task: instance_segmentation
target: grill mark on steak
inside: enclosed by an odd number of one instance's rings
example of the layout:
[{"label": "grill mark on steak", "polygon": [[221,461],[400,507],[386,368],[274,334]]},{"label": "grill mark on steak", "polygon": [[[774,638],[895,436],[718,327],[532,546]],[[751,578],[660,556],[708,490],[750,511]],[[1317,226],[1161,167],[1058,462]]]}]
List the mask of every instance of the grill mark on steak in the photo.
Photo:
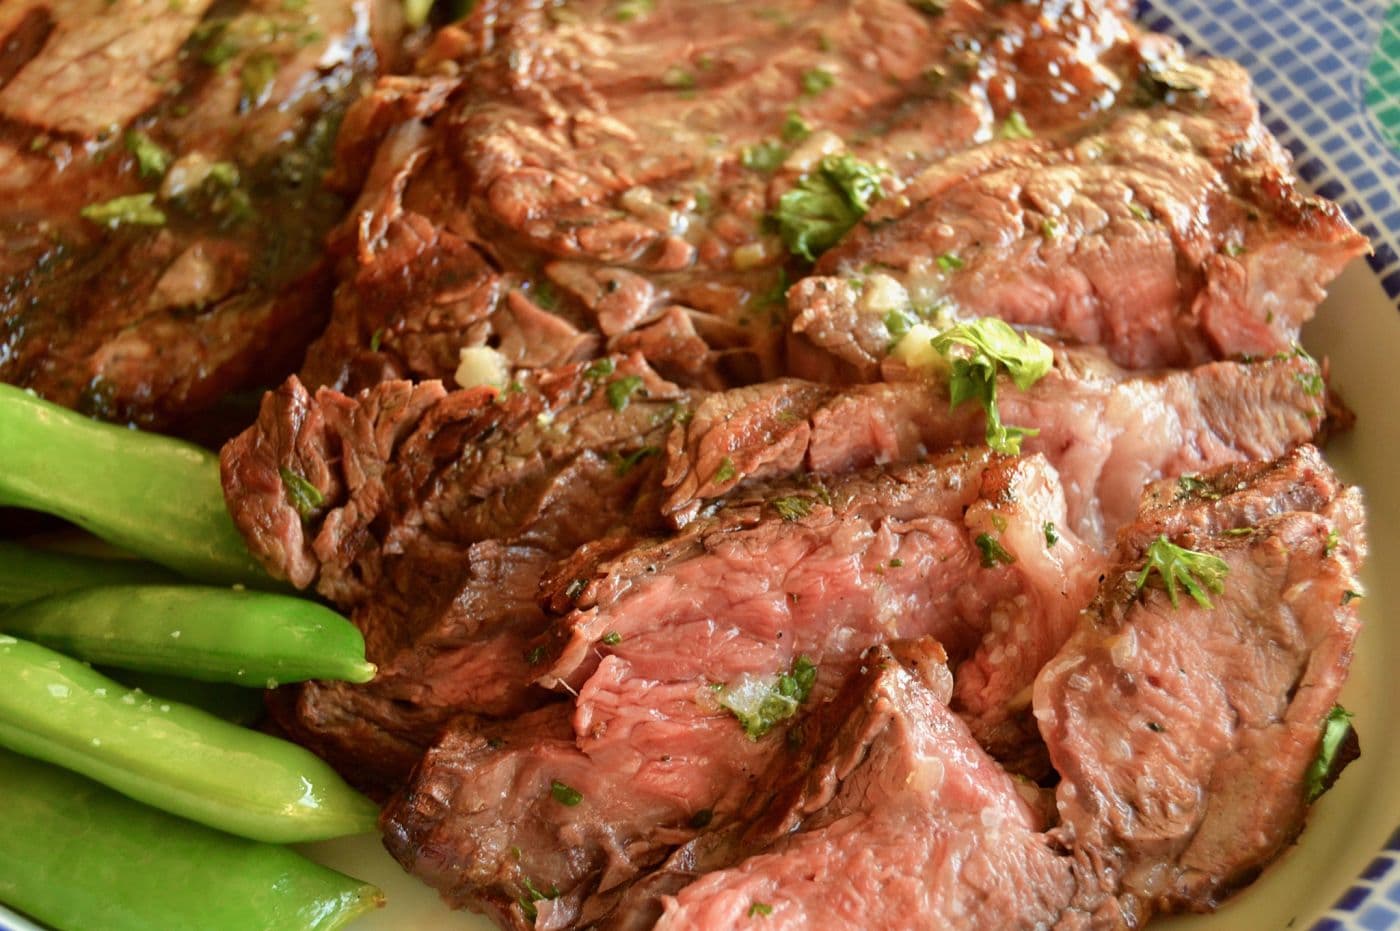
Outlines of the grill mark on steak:
[{"label": "grill mark on steak", "polygon": [[[367,656],[380,667],[378,677],[366,686],[311,682],[273,692],[271,708],[282,727],[339,766],[348,777],[380,795],[399,785],[446,722],[459,715],[516,715],[551,698],[534,685],[529,642],[546,624],[535,591],[552,562],[590,541],[629,527],[643,533],[659,528],[659,456],[625,457],[661,443],[671,420],[688,399],[634,357],[618,357],[611,375],[590,375],[582,365],[535,372],[504,393],[488,388],[449,392],[439,383],[386,382],[352,399],[325,388],[311,395],[295,378],[265,398],[257,424],[224,447],[221,467],[235,522],[269,571],[315,589],[350,615],[365,634]],[[305,519],[286,492],[283,470],[308,481],[322,501]],[[630,377],[641,385],[622,410],[615,409],[607,388]]]},{"label": "grill mark on steak", "polygon": [[[1098,574],[1098,560],[1067,532],[1062,562],[1043,560],[1042,522],[1063,520],[1063,503],[1043,459],[1004,460],[970,449],[922,466],[843,477],[827,486],[830,504],[800,481],[753,490],[670,539],[645,540],[621,552],[596,550],[554,579],[570,589],[550,602],[574,609],[553,623],[540,682],[577,694],[569,711],[572,740],[545,744],[513,739],[509,725],[483,734],[469,726],[449,731],[384,815],[386,842],[396,857],[458,905],[470,904],[519,923],[518,895],[526,880],[564,893],[551,908],[576,916],[599,909],[602,897],[660,861],[700,828],[693,819],[703,810],[716,827],[732,820],[755,787],[788,770],[789,721],[755,741],[715,699],[710,686],[786,670],[802,655],[818,666],[813,703],[833,696],[866,647],[886,640],[934,633],[957,659],[1011,647],[995,614],[1048,631],[1044,643],[1020,642],[1027,664],[1004,681],[958,698],[968,716],[990,733],[1016,710],[1005,707],[1067,635]],[[811,511],[795,520],[784,519],[765,502],[805,495]],[[1013,564],[985,564],[977,536],[998,538]],[[571,807],[551,801],[550,786],[556,779],[582,793],[584,801]],[[489,787],[509,782],[516,790],[503,796]],[[427,863],[418,859],[424,848],[435,851]]]},{"label": "grill mark on steak", "polygon": [[[1187,493],[1164,505],[1162,485],[1149,496],[1142,522],[1122,533],[1116,564],[1076,634],[1035,681],[1034,708],[1060,780],[1056,795],[1063,822],[1055,834],[1083,854],[1105,888],[1119,885],[1122,921],[1136,927],[1152,912],[1213,910],[1228,893],[1248,882],[1295,838],[1307,812],[1304,776],[1317,753],[1323,723],[1344,681],[1360,620],[1344,592],[1358,589],[1357,573],[1366,553],[1360,493],[1341,485],[1313,447],[1302,447],[1277,461],[1229,468],[1209,477],[1203,494]],[[1199,607],[1187,596],[1175,610],[1158,588],[1137,592],[1134,574],[1143,564],[1145,544],[1159,534],[1225,560],[1230,570],[1222,593],[1212,594],[1213,610]]]},{"label": "grill mark on steak", "polygon": [[[1133,517],[1144,482],[1246,460],[1275,457],[1316,436],[1324,415],[1324,399],[1315,393],[1323,382],[1316,362],[1296,354],[1249,364],[1213,363],[1189,370],[1146,375],[1126,373],[1090,352],[1061,350],[1054,370],[1026,392],[1007,382],[997,388],[1003,422],[1038,428],[1041,434],[1024,439],[1024,451],[1043,453],[1060,473],[1069,507],[1069,526],[1087,540],[1107,545],[1114,531]],[[666,511],[682,527],[710,500],[749,480],[775,476],[799,468],[819,474],[833,474],[881,463],[910,461],[958,443],[982,443],[983,414],[971,404],[950,411],[946,384],[929,380],[860,385],[842,389],[787,379],[711,395],[700,402],[690,423],[675,427],[667,442]]]}]

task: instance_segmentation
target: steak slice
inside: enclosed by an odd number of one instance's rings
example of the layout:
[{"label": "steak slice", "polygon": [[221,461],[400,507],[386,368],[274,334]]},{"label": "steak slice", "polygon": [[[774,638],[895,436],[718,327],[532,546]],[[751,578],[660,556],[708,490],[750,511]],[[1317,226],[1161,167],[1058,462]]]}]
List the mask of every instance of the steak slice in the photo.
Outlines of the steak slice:
[{"label": "steak slice", "polygon": [[[1313,360],[1299,353],[1252,363],[1215,362],[1189,370],[1142,375],[1124,372],[1090,351],[1061,350],[1052,372],[1024,393],[1006,380],[997,387],[1003,422],[1040,429],[1040,434],[1024,440],[1024,451],[1043,453],[1057,470],[1068,504],[1068,526],[1087,541],[1107,545],[1114,530],[1133,519],[1144,483],[1254,459],[1271,459],[1318,435],[1325,406],[1322,374]],[[960,443],[982,443],[984,415],[972,404],[950,410],[946,383],[932,380],[890,382],[839,388],[787,379],[711,395],[700,401],[690,422],[674,429],[667,442],[666,509],[673,522],[684,525],[711,500],[747,480],[774,477],[800,468],[824,475],[890,462],[907,462]]]},{"label": "steak slice", "polygon": [[919,465],[842,477],[818,488],[791,480],[740,496],[671,538],[586,550],[555,574],[551,604],[569,611],[553,622],[540,681],[575,694],[570,715],[572,736],[543,743],[503,730],[455,729],[424,759],[407,790],[385,810],[386,843],[402,864],[441,890],[451,903],[484,909],[508,921],[523,922],[522,888],[553,889],[560,894],[549,907],[561,926],[605,909],[607,897],[706,826],[731,822],[754,790],[791,767],[789,745],[802,743],[803,726],[794,718],[746,719],[730,711],[780,686],[779,674],[813,663],[809,700],[818,704],[836,693],[866,647],[891,639],[935,635],[957,661],[979,662],[980,654],[1020,652],[996,682],[954,699],[975,727],[992,735],[1027,708],[1013,702],[1069,633],[1098,576],[1098,557],[1068,530],[1053,552],[1044,545],[1044,521],[1064,522],[1063,501],[1052,471],[1041,457],[1005,461],[983,450],[965,450]]},{"label": "steak slice", "polygon": [[381,378],[447,378],[463,346],[493,345],[519,368],[559,364],[607,351],[641,351],[663,375],[684,384],[716,388],[756,382],[781,371],[782,293],[795,263],[766,220],[783,196],[826,155],[847,152],[881,166],[891,193],[925,165],[984,140],[1015,110],[1040,128],[1076,124],[1114,100],[1136,41],[1120,1],[1027,5],[955,0],[923,7],[900,0],[781,0],[738,12],[729,2],[578,0],[562,11],[523,0],[482,0],[467,18],[440,31],[415,65],[421,78],[388,80],[353,110],[339,143],[338,177],[365,183],[357,208],[332,239],[338,283],[332,320],[302,373],[305,381],[353,391]]},{"label": "steak slice", "polygon": [[314,681],[272,692],[271,707],[279,724],[362,785],[381,794],[400,784],[445,723],[456,715],[514,715],[546,702],[550,694],[534,686],[528,641],[546,625],[536,594],[541,577],[557,558],[620,527],[645,532],[659,526],[659,456],[651,456],[686,398],[635,358],[619,358],[610,372],[578,366],[537,373],[502,393],[488,387],[447,393],[440,383],[386,382],[352,399],[325,388],[312,395],[295,378],[265,398],[258,422],[223,449],[223,477],[234,521],[270,572],[316,590],[350,616],[365,634],[368,658],[380,667],[375,681],[362,686]]},{"label": "steak slice", "polygon": [[21,0],[0,13],[0,273],[0,378],[95,416],[157,428],[182,427],[228,392],[285,376],[324,322],[331,279],[320,249],[323,236],[340,217],[344,204],[321,181],[343,109],[378,68],[379,5],[369,0],[310,0],[292,7],[190,0],[154,15],[142,0]]},{"label": "steak slice", "polygon": [[888,353],[912,323],[994,316],[1074,344],[1102,345],[1117,364],[1134,369],[1192,365],[1216,359],[1287,352],[1344,264],[1366,251],[1366,243],[1335,205],[1300,191],[1286,152],[1263,128],[1243,68],[1223,60],[1184,61],[1178,54],[1142,65],[1144,110],[1128,105],[1099,125],[1058,135],[1002,139],[929,167],[896,197],[879,204],[787,294],[791,324],[789,371],[815,380],[876,381],[892,363]]},{"label": "steak slice", "polygon": [[765,925],[787,928],[903,927],[915,916],[927,926],[992,929],[1067,926],[1086,919],[1074,860],[1044,842],[1044,817],[1027,799],[1028,790],[999,768],[945,704],[947,698],[883,647],[862,658],[862,669],[849,686],[848,715],[831,740],[824,762],[796,778],[804,802],[792,814],[773,826],[762,821],[726,853],[739,859],[716,870],[714,853],[691,866],[710,871],[661,901],[657,929],[739,927],[761,915]]},{"label": "steak slice", "polygon": [[[1033,706],[1061,782],[1056,793],[1063,823],[1055,833],[1091,863],[1103,885],[1121,885],[1122,920],[1136,927],[1153,911],[1210,911],[1229,893],[1252,880],[1300,831],[1316,786],[1308,782],[1324,724],[1344,681],[1359,623],[1353,599],[1366,549],[1360,493],[1342,486],[1314,448],[1302,447],[1276,461],[1226,468],[1185,489],[1164,483],[1149,493],[1142,519],[1121,534],[1117,562],[1077,632],[1036,680]],[[1223,560],[1229,572],[1206,608],[1183,593],[1177,608],[1154,583],[1139,591],[1137,579],[1148,542],[1160,536]]]}]

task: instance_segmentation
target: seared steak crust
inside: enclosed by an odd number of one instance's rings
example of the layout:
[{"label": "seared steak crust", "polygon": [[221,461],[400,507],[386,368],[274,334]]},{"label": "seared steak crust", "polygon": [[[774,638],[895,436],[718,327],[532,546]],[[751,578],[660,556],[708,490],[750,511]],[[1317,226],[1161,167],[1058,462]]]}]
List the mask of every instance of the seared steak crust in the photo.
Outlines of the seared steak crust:
[{"label": "seared steak crust", "polygon": [[[312,0],[297,7],[195,0],[172,6],[150,0],[20,2],[0,10],[0,309],[0,379],[33,388],[49,399],[107,419],[160,428],[179,426],[232,390],[284,376],[325,321],[330,278],[321,239],[340,216],[344,203],[321,184],[340,116],[380,62],[372,33],[385,26],[373,0]],[[81,211],[141,196],[151,200],[142,211],[133,206],[82,216]]]},{"label": "seared steak crust", "polygon": [[[269,571],[322,594],[350,615],[365,633],[368,657],[380,667],[378,677],[366,686],[311,682],[273,692],[270,706],[282,727],[336,763],[356,782],[381,792],[400,784],[446,721],[459,714],[512,715],[540,704],[550,696],[533,685],[528,642],[545,624],[535,590],[551,562],[616,527],[655,528],[659,522],[655,450],[686,398],[637,359],[620,358],[608,375],[586,373],[581,365],[539,374],[503,392],[488,388],[449,392],[438,382],[385,382],[353,399],[325,388],[311,395],[295,378],[265,398],[258,423],[225,447],[222,463],[235,521]],[[637,386],[623,410],[615,409],[608,388],[635,378]]]}]

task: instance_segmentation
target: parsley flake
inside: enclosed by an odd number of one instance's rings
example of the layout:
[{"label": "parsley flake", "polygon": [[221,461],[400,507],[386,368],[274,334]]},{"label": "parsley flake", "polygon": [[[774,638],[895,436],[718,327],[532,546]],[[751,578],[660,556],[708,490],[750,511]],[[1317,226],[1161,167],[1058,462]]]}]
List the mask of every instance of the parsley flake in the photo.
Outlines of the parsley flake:
[{"label": "parsley flake", "polygon": [[731,458],[726,455],[721,461],[711,478],[711,482],[717,485],[725,483],[735,478],[737,474],[736,468]]},{"label": "parsley flake", "polygon": [[823,157],[815,171],[806,175],[790,190],[783,194],[773,215],[782,239],[792,253],[814,262],[817,255],[835,245],[864,215],[882,194],[879,178],[881,170],[846,153]]},{"label": "parsley flake", "polygon": [[551,795],[555,801],[568,807],[577,806],[583,799],[583,795],[575,789],[557,780],[552,780],[551,785]]},{"label": "parsley flake", "polygon": [[998,134],[1002,139],[1013,140],[1020,140],[1034,138],[1034,133],[1028,125],[1023,115],[1018,111],[1012,111],[1001,127]]},{"label": "parsley flake", "polygon": [[139,173],[142,178],[150,179],[163,177],[168,169],[172,160],[171,153],[155,142],[144,132],[137,130],[131,130],[125,136],[126,149],[136,158]]},{"label": "parsley flake", "polygon": [[643,389],[643,378],[638,375],[628,375],[609,383],[606,390],[608,400],[611,407],[618,412],[624,410],[630,402],[632,395]]},{"label": "parsley flake", "polygon": [[324,505],[324,497],[318,488],[304,477],[285,467],[279,467],[279,475],[282,480],[286,498],[303,520],[309,519],[320,506]]},{"label": "parsley flake", "polygon": [[1009,565],[1015,563],[1015,558],[994,538],[990,534],[982,533],[977,536],[974,541],[981,554],[981,565],[987,569],[995,568],[998,564]]},{"label": "parsley flake", "polygon": [[155,205],[155,193],[142,193],[117,197],[102,203],[91,204],[81,209],[80,216],[88,220],[111,229],[126,225],[143,226],[163,226],[166,222],[166,215]]},{"label": "parsley flake", "polygon": [[1167,592],[1173,608],[1179,607],[1178,586],[1185,589],[1201,608],[1210,609],[1214,607],[1205,590],[1220,594],[1224,589],[1223,579],[1228,575],[1229,567],[1224,561],[1213,555],[1187,549],[1173,544],[1165,535],[1161,535],[1148,547],[1144,567],[1136,575],[1136,589],[1140,591],[1146,584],[1150,574],[1155,570]]},{"label": "parsley flake", "polygon": [[747,915],[751,918],[756,917],[766,917],[772,914],[773,909],[770,904],[756,901],[750,905]]},{"label": "parsley flake", "polygon": [[1324,720],[1318,753],[1306,772],[1304,781],[1306,802],[1312,803],[1326,790],[1327,778],[1332,771],[1338,751],[1351,728],[1350,720],[1354,716],[1340,705],[1334,705]]},{"label": "parsley flake", "polygon": [[[1038,435],[1038,429],[1009,426],[1002,423],[996,401],[996,382],[998,371],[1004,371],[1021,390],[1027,390],[1053,367],[1053,354],[1047,345],[1031,336],[1019,334],[1003,321],[995,318],[984,318],[952,327],[932,339],[932,347],[951,362],[949,381],[951,409],[969,400],[976,400],[983,407],[986,417],[986,442],[994,451],[1004,454],[1019,454],[1023,437]],[[954,354],[955,346],[970,349],[970,355]]]},{"label": "parsley flake", "polygon": [[758,740],[778,723],[794,716],[809,696],[816,679],[816,666],[804,656],[798,656],[790,671],[771,679],[746,676],[733,686],[721,686],[718,703],[734,714],[750,739]]},{"label": "parsley flake", "polygon": [[784,496],[773,501],[773,505],[784,521],[796,521],[810,514],[812,506],[810,499],[797,496]]},{"label": "parsley flake", "polygon": [[1047,548],[1056,545],[1059,540],[1059,536],[1056,528],[1053,522],[1049,521],[1045,521],[1043,525],[1043,530]]},{"label": "parsley flake", "polygon": [[808,96],[816,96],[833,87],[836,81],[835,74],[824,68],[816,67],[803,72],[801,76],[801,85],[803,93]]}]

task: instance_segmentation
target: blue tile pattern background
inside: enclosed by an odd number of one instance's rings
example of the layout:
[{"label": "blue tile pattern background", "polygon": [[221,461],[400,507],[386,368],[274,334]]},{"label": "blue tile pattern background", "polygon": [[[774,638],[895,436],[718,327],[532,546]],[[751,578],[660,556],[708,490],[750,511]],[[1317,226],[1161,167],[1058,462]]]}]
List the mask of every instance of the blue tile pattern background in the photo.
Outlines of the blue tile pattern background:
[{"label": "blue tile pattern background", "polygon": [[1298,174],[1319,193],[1340,203],[1350,220],[1371,240],[1375,251],[1368,260],[1390,299],[1400,307],[1400,154],[1388,142],[1400,132],[1400,63],[1383,55],[1372,65],[1378,49],[1400,51],[1400,5],[1377,0],[1144,0],[1139,4],[1140,20],[1148,28],[1174,36],[1190,50],[1236,59],[1252,74],[1267,126],[1296,156]]}]

